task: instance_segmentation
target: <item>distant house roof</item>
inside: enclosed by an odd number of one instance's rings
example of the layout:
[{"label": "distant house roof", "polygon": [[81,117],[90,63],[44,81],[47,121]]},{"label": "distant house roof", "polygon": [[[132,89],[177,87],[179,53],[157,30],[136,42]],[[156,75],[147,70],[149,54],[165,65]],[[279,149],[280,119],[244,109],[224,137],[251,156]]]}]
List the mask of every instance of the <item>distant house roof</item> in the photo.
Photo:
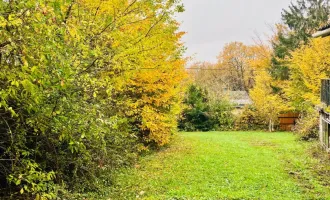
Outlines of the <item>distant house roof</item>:
[{"label": "distant house roof", "polygon": [[330,35],[330,22],[327,23],[327,24],[321,27],[316,31],[318,32],[316,32],[312,35],[314,38],[321,37],[325,37]]},{"label": "distant house roof", "polygon": [[236,105],[236,107],[245,107],[243,106],[248,105],[252,104],[252,101],[250,97],[249,96],[248,92],[244,91],[229,91],[228,93],[230,102]]}]

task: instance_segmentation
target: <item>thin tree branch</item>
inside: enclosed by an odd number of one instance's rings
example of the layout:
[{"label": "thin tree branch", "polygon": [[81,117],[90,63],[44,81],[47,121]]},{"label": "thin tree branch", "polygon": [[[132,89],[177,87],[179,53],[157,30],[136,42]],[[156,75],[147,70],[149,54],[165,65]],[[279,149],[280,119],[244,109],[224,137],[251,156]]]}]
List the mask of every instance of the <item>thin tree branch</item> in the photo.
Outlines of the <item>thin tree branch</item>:
[{"label": "thin tree branch", "polygon": [[5,41],[7,42],[4,42],[0,44],[0,48],[2,48],[11,43],[9,41]]},{"label": "thin tree branch", "polygon": [[71,12],[73,6],[75,2],[76,1],[72,1],[72,2],[69,7],[66,13],[66,14],[65,18],[63,22],[65,23],[63,24],[66,24]]},{"label": "thin tree branch", "polygon": [[94,66],[98,59],[97,57],[86,69],[82,71],[75,75],[78,76],[86,72]]}]

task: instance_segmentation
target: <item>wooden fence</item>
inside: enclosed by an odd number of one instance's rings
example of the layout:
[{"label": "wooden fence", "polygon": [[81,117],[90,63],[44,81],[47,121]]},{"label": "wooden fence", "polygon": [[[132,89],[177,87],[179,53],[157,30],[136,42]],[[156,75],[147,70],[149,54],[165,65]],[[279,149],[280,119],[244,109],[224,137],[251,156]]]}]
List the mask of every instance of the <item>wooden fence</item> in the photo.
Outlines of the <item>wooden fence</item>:
[{"label": "wooden fence", "polygon": [[321,93],[321,99],[322,103],[326,105],[327,106],[329,106],[330,104],[330,79],[324,79],[322,80]]},{"label": "wooden fence", "polygon": [[323,81],[322,79],[321,93],[321,97],[322,105],[320,110],[319,108],[320,114],[320,141],[322,146],[329,152],[330,152],[330,146],[329,139],[330,133],[329,135],[330,129],[330,113],[327,112],[323,109],[326,107],[330,106],[330,79],[324,79]]},{"label": "wooden fence", "polygon": [[296,124],[297,119],[298,121],[299,115],[298,113],[287,113],[279,115],[279,120],[280,130],[283,131],[292,131],[292,130]]}]

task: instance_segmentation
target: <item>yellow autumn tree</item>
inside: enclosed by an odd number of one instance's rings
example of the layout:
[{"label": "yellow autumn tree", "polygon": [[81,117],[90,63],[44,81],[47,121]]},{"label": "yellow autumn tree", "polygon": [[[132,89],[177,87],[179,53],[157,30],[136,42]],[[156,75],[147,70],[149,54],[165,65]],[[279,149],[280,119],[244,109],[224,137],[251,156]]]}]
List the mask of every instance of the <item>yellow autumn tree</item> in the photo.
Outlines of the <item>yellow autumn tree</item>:
[{"label": "yellow autumn tree", "polygon": [[272,52],[269,46],[261,43],[260,44],[256,44],[248,47],[248,63],[251,69],[255,71],[265,70],[270,66],[271,62],[271,58]]},{"label": "yellow autumn tree", "polygon": [[218,68],[222,70],[223,76],[228,83],[230,90],[243,90],[247,91],[252,88],[253,82],[252,75],[253,77],[253,72],[250,67],[248,61],[250,57],[249,47],[241,42],[232,42],[227,44],[219,55],[218,58]]},{"label": "yellow autumn tree", "polygon": [[225,89],[229,88],[229,84],[226,80],[224,76],[224,72],[218,68],[217,64],[213,64],[208,62],[196,62],[198,63],[194,63],[189,67],[190,69],[188,72],[192,80],[199,86],[200,86],[208,91],[208,98],[213,102],[223,99],[226,96]]},{"label": "yellow autumn tree", "polygon": [[329,67],[330,59],[329,53],[330,51],[330,38],[319,38],[315,39],[312,39],[308,45],[305,45],[298,49],[294,52],[292,52],[292,58],[288,61],[290,62],[289,66],[291,73],[290,80],[285,88],[285,92],[293,106],[298,110],[305,112],[306,111],[313,109],[314,106],[320,104],[320,99],[321,79],[328,78],[330,77],[330,65]]},{"label": "yellow autumn tree", "polygon": [[[180,111],[181,95],[183,88],[182,82],[185,77],[185,73],[184,66],[186,61],[182,58],[183,46],[180,40],[184,33],[178,31],[179,25],[173,16],[175,12],[179,12],[181,8],[177,1],[170,1],[166,0],[160,1],[131,1],[125,0],[105,1],[101,0],[97,1],[81,0],[89,8],[91,13],[99,13],[95,20],[97,25],[102,24],[101,29],[95,27],[97,36],[94,38],[102,43],[108,43],[109,60],[107,62],[108,68],[101,76],[110,87],[106,93],[116,100],[109,102],[110,106],[120,111],[129,122],[132,130],[144,144],[166,145],[170,140],[171,136],[176,130],[177,125],[176,118]],[[113,18],[105,18],[110,12]]]},{"label": "yellow autumn tree", "polygon": [[130,95],[131,102],[128,108],[127,116],[133,120],[133,122],[139,130],[139,135],[143,142],[154,144],[161,146],[169,143],[173,135],[177,130],[177,126],[178,116],[181,111],[181,102],[183,97],[184,85],[183,81],[186,77],[183,60],[169,60],[165,62],[161,59],[157,61],[161,66],[158,68],[153,69],[153,68],[142,70],[134,75],[128,84],[129,88],[127,91]]},{"label": "yellow autumn tree", "polygon": [[273,87],[274,81],[270,75],[268,70],[271,65],[271,57],[272,53],[269,47],[265,45],[256,45],[250,48],[250,50],[254,56],[251,56],[249,61],[250,65],[255,71],[256,74],[255,79],[255,84],[254,88],[250,91],[250,95],[256,107],[258,114],[268,122],[269,126],[269,130],[270,132],[274,131],[274,126],[278,118],[279,114],[287,109],[284,101],[278,94],[274,93]]},{"label": "yellow autumn tree", "polygon": [[[142,142],[146,144],[152,144],[158,146],[162,146],[170,142],[171,136],[177,131],[177,117],[180,112],[182,94],[184,87],[183,81],[186,77],[186,73],[184,67],[186,61],[182,58],[183,46],[180,40],[184,33],[178,31],[179,25],[172,16],[174,12],[171,8],[177,3],[170,1],[163,1],[165,2],[153,3],[155,7],[144,10],[146,13],[135,19],[135,23],[127,23],[120,27],[121,31],[122,37],[132,37],[124,40],[123,44],[119,46],[121,54],[117,56],[122,65],[127,66],[129,70],[125,69],[120,72],[125,75],[119,77],[117,82],[121,89],[115,93],[124,98],[124,102],[121,102],[123,112]],[[147,1],[143,3],[138,1],[129,9],[140,9],[146,6],[149,8]]]},{"label": "yellow autumn tree", "polygon": [[268,67],[270,63],[271,53],[270,49],[267,45],[261,44],[250,45],[246,45],[240,42],[233,42],[226,45],[223,50],[218,57],[217,67],[220,71],[222,80],[226,80],[228,83],[228,88],[232,90],[243,90],[248,91],[254,87],[255,81],[255,76],[257,75],[257,71],[265,69],[265,66]]},{"label": "yellow autumn tree", "polygon": [[274,131],[274,125],[278,118],[278,115],[286,109],[285,103],[278,95],[273,93],[273,90],[271,86],[272,79],[268,72],[264,71],[260,71],[256,78],[256,84],[254,88],[250,91],[250,95],[256,107],[258,112],[264,119],[268,121],[269,126],[269,130],[270,132]]}]

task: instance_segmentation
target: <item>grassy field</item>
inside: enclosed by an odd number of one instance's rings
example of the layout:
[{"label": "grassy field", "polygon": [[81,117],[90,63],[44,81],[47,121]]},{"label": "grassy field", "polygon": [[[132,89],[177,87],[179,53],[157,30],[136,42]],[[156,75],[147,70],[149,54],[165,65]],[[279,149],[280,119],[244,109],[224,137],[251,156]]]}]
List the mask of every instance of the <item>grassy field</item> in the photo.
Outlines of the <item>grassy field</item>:
[{"label": "grassy field", "polygon": [[313,144],[296,141],[296,137],[289,133],[238,132],[208,132],[206,133],[182,133],[170,147],[158,153],[146,156],[132,169],[123,170],[116,178],[115,186],[112,190],[112,199],[183,199],[283,199],[293,200],[303,199],[330,199],[330,189],[321,181],[323,177],[318,177],[313,168],[319,161],[307,154],[307,149]]}]

